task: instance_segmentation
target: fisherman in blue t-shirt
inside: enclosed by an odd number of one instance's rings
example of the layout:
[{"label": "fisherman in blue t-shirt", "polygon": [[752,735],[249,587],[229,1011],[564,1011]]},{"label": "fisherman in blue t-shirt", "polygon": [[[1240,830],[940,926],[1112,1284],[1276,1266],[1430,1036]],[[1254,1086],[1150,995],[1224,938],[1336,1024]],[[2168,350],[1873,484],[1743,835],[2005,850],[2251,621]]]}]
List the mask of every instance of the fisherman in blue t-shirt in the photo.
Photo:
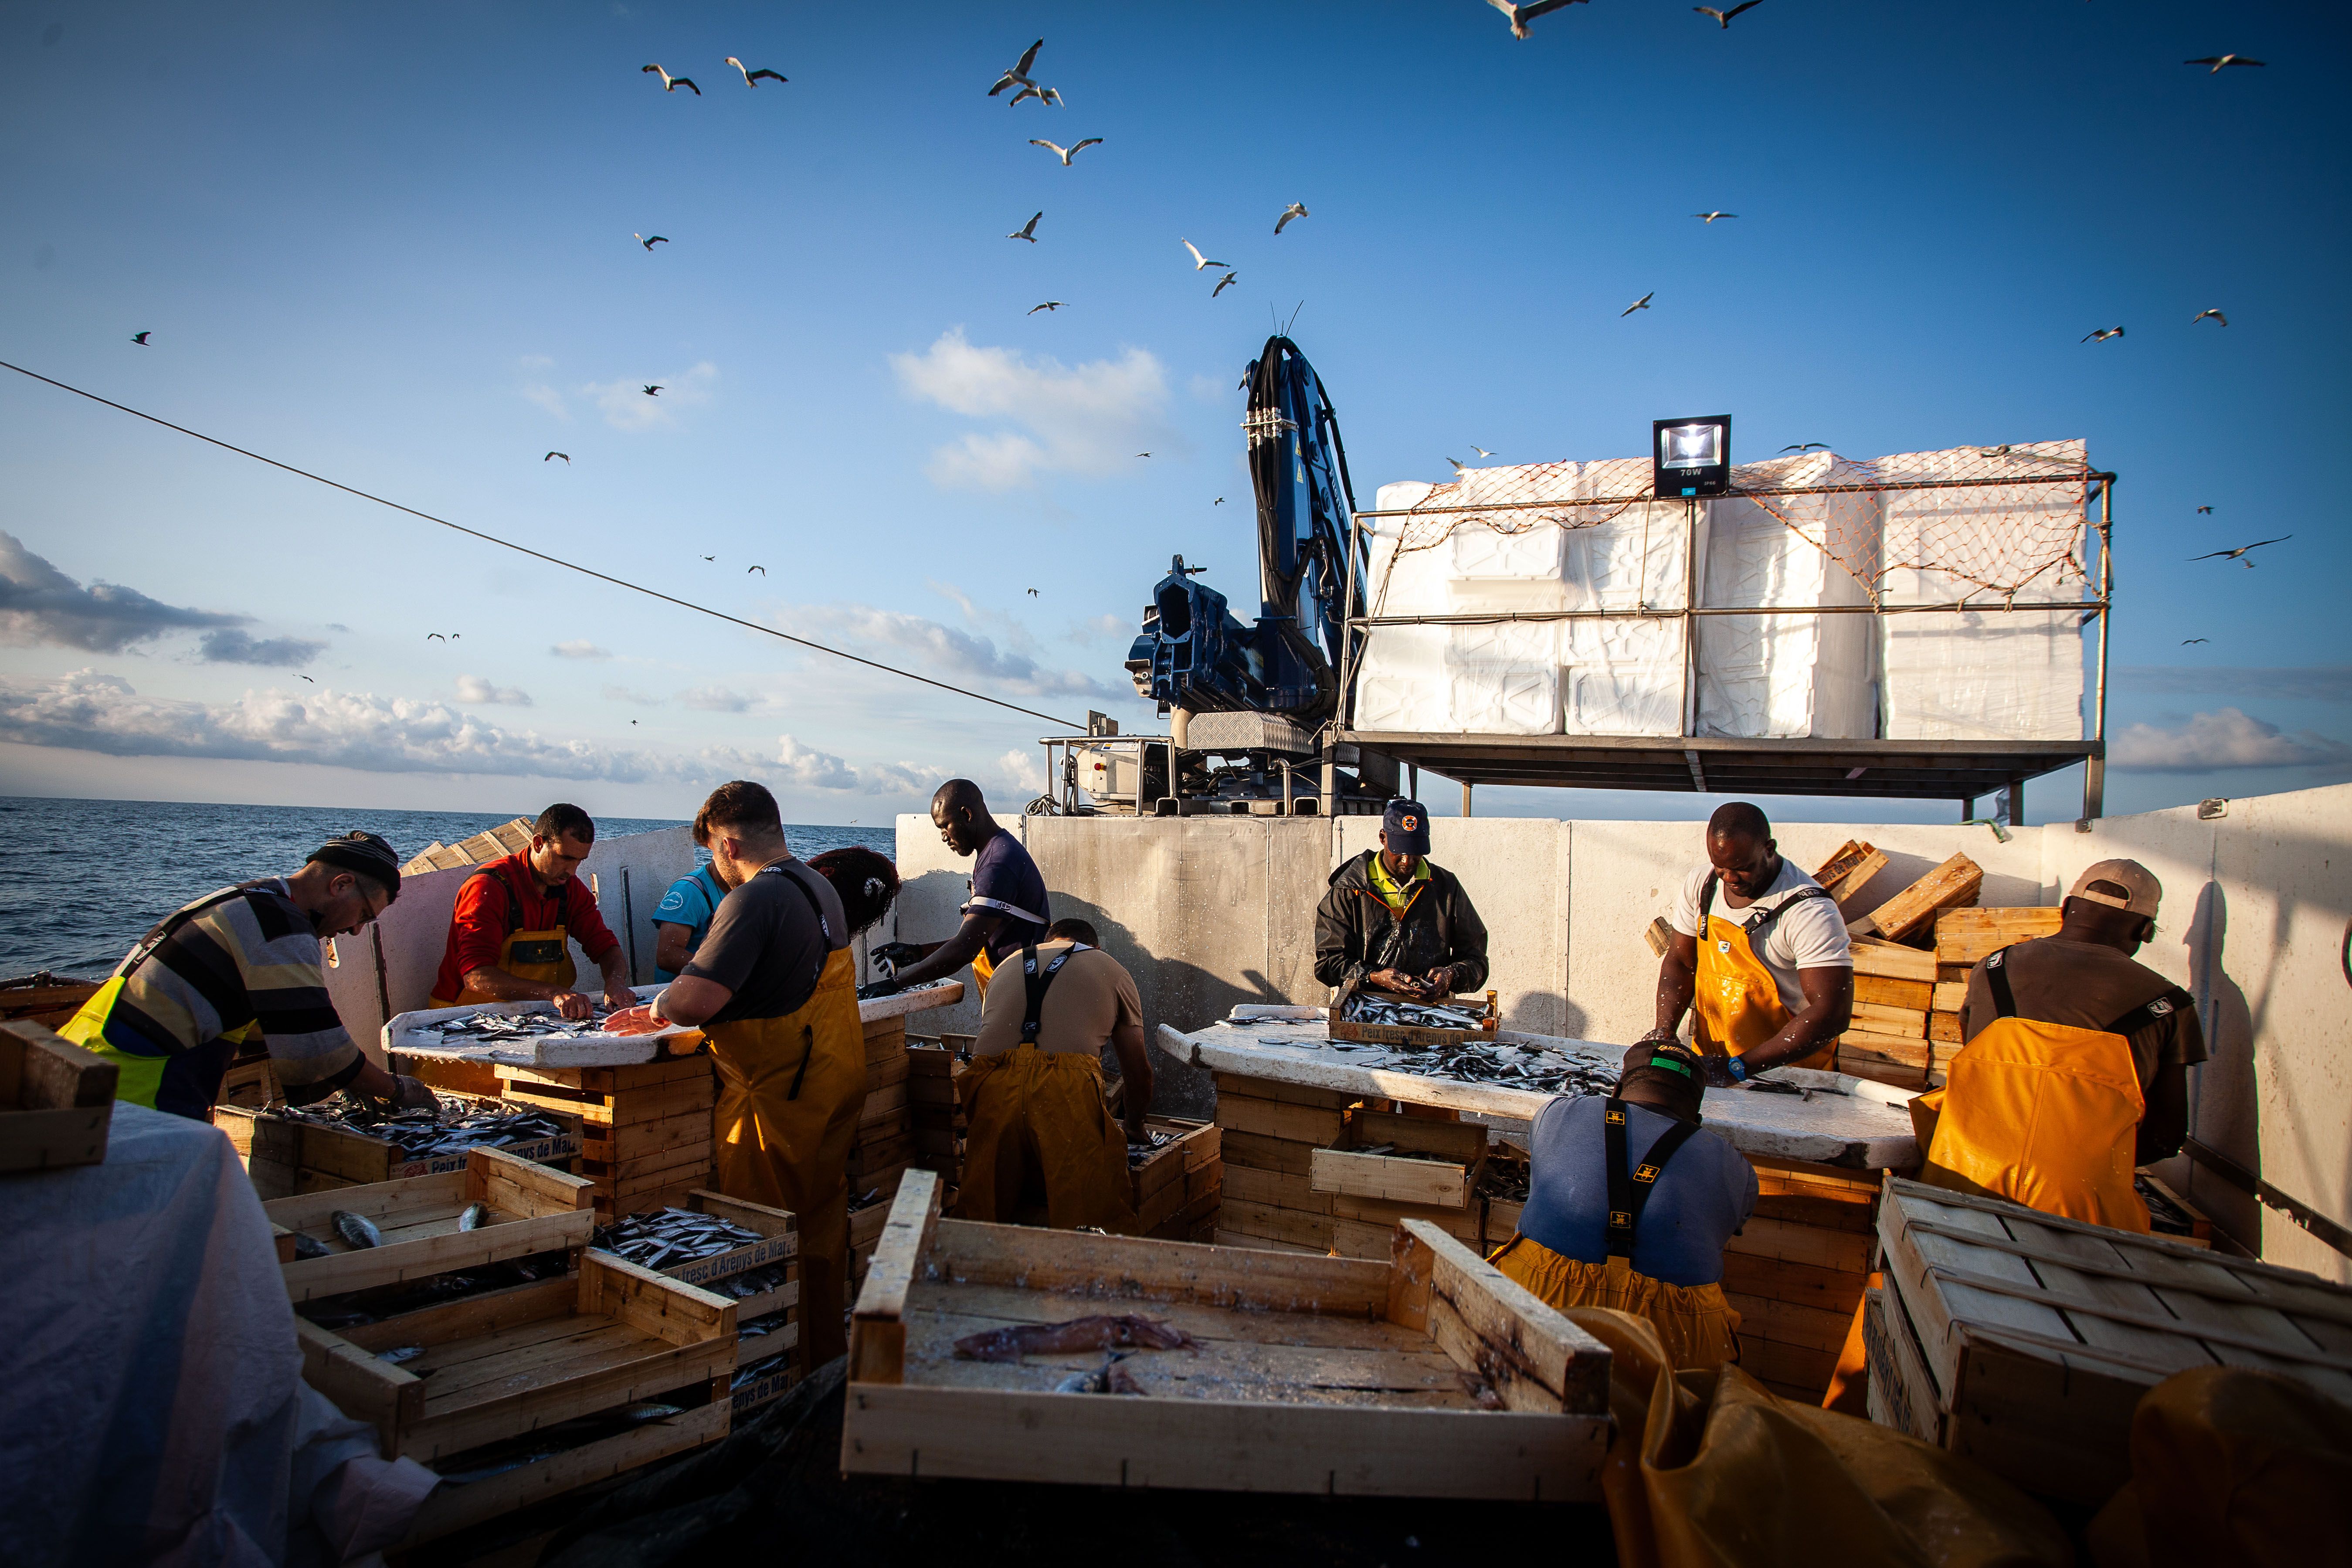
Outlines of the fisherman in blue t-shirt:
[{"label": "fisherman in blue t-shirt", "polygon": [[992,819],[979,786],[966,779],[952,779],[936,792],[930,812],[947,847],[958,856],[975,855],[970,898],[961,910],[964,920],[956,933],[941,943],[893,942],[873,950],[871,957],[887,980],[899,988],[953,974],[970,963],[983,997],[993,968],[1044,939],[1052,918],[1045,880],[1020,840]]},{"label": "fisherman in blue t-shirt", "polygon": [[1514,1237],[1491,1260],[1502,1272],[1555,1308],[1608,1307],[1649,1320],[1677,1370],[1707,1370],[1738,1359],[1738,1317],[1722,1292],[1725,1247],[1756,1209],[1760,1186],[1752,1166],[1727,1140],[1700,1127],[1703,1087],[1698,1056],[1679,1042],[1643,1043],[1629,1051],[1614,1094],[1554,1097],[1538,1110],[1531,1131],[1531,1189]]},{"label": "fisherman in blue t-shirt", "polygon": [[688,963],[709,930],[716,910],[726,896],[726,889],[719,884],[707,862],[691,874],[675,880],[652,914],[656,934],[656,977],[665,984],[675,980]]}]

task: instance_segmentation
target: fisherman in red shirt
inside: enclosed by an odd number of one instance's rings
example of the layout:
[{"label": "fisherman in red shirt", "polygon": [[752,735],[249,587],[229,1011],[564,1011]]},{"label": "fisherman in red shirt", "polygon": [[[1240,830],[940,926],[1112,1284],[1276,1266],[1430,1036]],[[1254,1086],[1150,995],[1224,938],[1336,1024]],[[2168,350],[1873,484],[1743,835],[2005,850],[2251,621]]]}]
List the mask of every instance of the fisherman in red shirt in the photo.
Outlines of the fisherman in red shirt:
[{"label": "fisherman in red shirt", "polygon": [[461,887],[452,915],[449,939],[430,1003],[435,1008],[496,1001],[550,1000],[564,1018],[586,1018],[594,1011],[591,998],[574,989],[578,973],[567,942],[574,940],[601,970],[607,1007],[624,1008],[636,1005],[622,948],[601,917],[594,897],[575,874],[593,848],[595,829],[590,816],[576,805],[557,803],[539,816],[530,847],[481,866]]}]

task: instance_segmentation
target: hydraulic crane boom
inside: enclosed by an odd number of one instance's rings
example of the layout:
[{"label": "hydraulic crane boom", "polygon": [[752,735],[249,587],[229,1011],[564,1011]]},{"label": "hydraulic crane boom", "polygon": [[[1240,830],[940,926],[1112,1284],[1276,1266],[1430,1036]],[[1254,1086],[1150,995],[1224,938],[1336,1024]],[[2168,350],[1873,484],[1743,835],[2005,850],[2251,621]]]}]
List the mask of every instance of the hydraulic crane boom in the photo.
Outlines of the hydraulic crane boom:
[{"label": "hydraulic crane boom", "polygon": [[1194,711],[1250,711],[1276,715],[1311,731],[1337,713],[1341,669],[1349,664],[1345,620],[1349,604],[1363,605],[1367,562],[1351,548],[1352,491],[1335,415],[1319,378],[1291,340],[1276,334],[1248,367],[1245,429],[1257,510],[1261,596],[1257,620],[1246,626],[1230,612],[1225,596],[1194,580],[1202,568],[1187,568],[1179,555],[1155,592],[1126,665],[1139,694],[1164,706]]}]

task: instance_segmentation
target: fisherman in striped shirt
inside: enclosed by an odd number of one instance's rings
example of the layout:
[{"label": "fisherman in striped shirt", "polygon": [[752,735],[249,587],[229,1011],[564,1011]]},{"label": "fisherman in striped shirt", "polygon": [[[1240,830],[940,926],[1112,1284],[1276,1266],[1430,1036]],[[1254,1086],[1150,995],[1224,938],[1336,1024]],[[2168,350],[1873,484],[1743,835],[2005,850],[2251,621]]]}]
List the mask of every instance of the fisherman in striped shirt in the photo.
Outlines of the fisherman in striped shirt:
[{"label": "fisherman in striped shirt", "polygon": [[371,1064],[344,1028],[324,987],[320,940],[359,931],[379,917],[398,895],[398,858],[381,837],[355,831],[328,841],[294,874],[226,888],[188,904],[153,928],[59,1034],[65,1038],[118,1064],[120,1100],[207,1121],[236,1047],[258,1036],[267,1043],[276,1076],[289,1104],[309,1104],[340,1089],[409,1109],[436,1103],[429,1087]]}]

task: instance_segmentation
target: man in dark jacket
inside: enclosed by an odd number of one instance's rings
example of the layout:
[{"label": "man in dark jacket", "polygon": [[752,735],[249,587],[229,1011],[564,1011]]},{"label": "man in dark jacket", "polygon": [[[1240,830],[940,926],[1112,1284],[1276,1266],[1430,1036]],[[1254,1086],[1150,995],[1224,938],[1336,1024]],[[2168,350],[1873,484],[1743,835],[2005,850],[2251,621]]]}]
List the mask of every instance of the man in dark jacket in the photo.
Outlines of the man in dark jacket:
[{"label": "man in dark jacket", "polygon": [[1386,807],[1379,852],[1365,851],[1335,869],[1318,910],[1316,974],[1320,983],[1339,989],[1355,973],[1365,987],[1426,1002],[1484,988],[1487,978],[1487,930],[1455,877],[1427,860],[1430,842],[1427,810],[1416,801],[1396,799]]}]

